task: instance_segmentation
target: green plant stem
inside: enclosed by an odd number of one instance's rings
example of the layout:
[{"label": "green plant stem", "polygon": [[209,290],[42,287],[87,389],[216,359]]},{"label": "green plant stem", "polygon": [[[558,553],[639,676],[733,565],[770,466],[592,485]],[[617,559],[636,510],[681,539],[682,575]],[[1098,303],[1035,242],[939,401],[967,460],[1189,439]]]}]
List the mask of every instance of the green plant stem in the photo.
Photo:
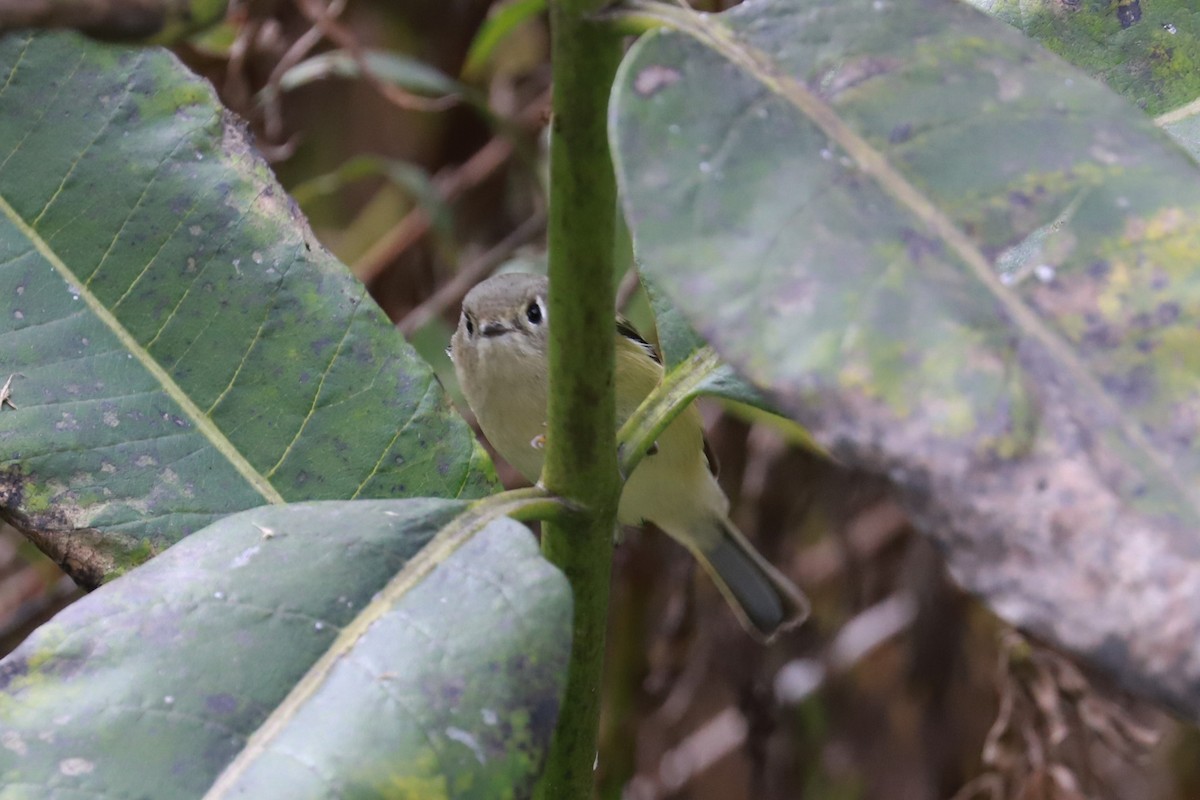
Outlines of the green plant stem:
[{"label": "green plant stem", "polygon": [[589,17],[602,3],[597,0],[556,0],[550,4],[553,84],[548,240],[550,284],[550,389],[545,466],[542,481],[549,491],[588,509],[581,523],[548,522],[543,528],[543,552],[568,576],[574,597],[573,642],[566,689],[548,761],[536,795],[544,800],[571,800],[592,795],[613,537],[620,486],[616,457],[613,384],[614,334],[613,252],[616,187],[607,144],[606,113],[608,96],[620,57],[620,39]]}]

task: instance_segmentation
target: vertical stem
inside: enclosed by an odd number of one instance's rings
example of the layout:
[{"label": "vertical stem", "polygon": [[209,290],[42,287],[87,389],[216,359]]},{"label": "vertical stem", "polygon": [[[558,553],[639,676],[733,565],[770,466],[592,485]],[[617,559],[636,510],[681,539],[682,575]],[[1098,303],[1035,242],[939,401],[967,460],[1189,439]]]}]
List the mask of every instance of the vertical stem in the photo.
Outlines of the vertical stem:
[{"label": "vertical stem", "polygon": [[574,500],[589,511],[578,524],[551,523],[543,526],[543,552],[564,571],[572,586],[574,599],[574,630],[567,685],[547,765],[536,795],[544,800],[573,800],[592,796],[614,524],[620,488],[616,458],[613,377],[614,342],[613,239],[616,187],[607,145],[606,112],[608,95],[620,57],[620,38],[587,18],[604,0],[552,0],[550,8],[553,66],[553,112],[550,167],[549,266],[551,288],[549,301],[551,378],[543,484],[553,493]]}]

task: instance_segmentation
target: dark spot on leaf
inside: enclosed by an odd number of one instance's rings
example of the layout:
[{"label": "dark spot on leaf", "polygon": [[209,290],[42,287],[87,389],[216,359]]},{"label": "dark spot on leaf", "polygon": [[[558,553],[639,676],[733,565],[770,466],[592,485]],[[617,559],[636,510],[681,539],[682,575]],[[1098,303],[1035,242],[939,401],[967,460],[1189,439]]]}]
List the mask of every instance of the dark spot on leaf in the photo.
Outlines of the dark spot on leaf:
[{"label": "dark spot on leaf", "polygon": [[913,128],[912,123],[904,123],[894,126],[889,135],[889,144],[899,144],[905,142],[911,137]]},{"label": "dark spot on leaf", "polygon": [[1121,333],[1115,328],[1098,319],[1092,319],[1083,336],[1083,344],[1102,349],[1111,349],[1119,346],[1123,340]]},{"label": "dark spot on leaf", "polygon": [[1155,323],[1160,326],[1167,326],[1177,321],[1180,317],[1181,311],[1179,304],[1175,302],[1165,302],[1158,307],[1155,312],[1154,319]]},{"label": "dark spot on leaf", "polygon": [[901,239],[905,243],[909,260],[915,264],[920,262],[925,256],[940,256],[943,251],[942,243],[937,240],[923,236],[914,230],[905,228],[901,233]]},{"label": "dark spot on leaf", "polygon": [[1151,366],[1142,364],[1134,367],[1124,374],[1106,376],[1101,380],[1105,389],[1112,393],[1122,402],[1129,405],[1139,405],[1152,398],[1154,393]]},{"label": "dark spot on leaf", "polygon": [[236,712],[238,708],[238,703],[236,699],[233,695],[226,693],[210,695],[205,697],[205,705],[206,711],[212,714],[224,716],[232,714]]},{"label": "dark spot on leaf", "polygon": [[29,672],[27,659],[15,656],[5,660],[0,666],[0,690],[6,690],[9,685],[14,679],[23,677]]},{"label": "dark spot on leaf", "polygon": [[1141,19],[1142,14],[1139,0],[1119,0],[1116,13],[1117,18],[1123,30],[1130,27]]},{"label": "dark spot on leaf", "polygon": [[451,710],[456,709],[464,693],[464,686],[461,678],[450,678],[448,677],[442,685],[439,692],[440,696],[445,708]]},{"label": "dark spot on leaf", "polygon": [[1025,208],[1031,207],[1033,203],[1032,199],[1024,193],[1019,191],[1011,191],[1008,198],[1010,204],[1014,206],[1019,206]]}]

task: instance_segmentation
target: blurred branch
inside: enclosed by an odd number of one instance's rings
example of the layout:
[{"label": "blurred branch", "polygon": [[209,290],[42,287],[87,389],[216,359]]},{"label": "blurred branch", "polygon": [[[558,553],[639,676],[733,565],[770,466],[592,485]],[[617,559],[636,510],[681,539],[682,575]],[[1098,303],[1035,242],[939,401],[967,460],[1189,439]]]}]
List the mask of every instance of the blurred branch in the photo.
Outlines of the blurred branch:
[{"label": "blurred branch", "polygon": [[796,659],[784,665],[776,675],[774,683],[776,696],[782,704],[793,705],[806,699],[821,687],[831,674],[846,672],[884,642],[908,628],[915,619],[917,607],[915,599],[906,593],[896,594],[861,612],[844,625],[820,659]]},{"label": "blurred branch", "polygon": [[224,78],[220,93],[226,105],[234,109],[240,109],[244,112],[249,107],[250,95],[250,86],[247,74],[247,63],[264,21],[255,17],[248,17],[239,25],[237,34],[229,49]]},{"label": "blurred branch", "polygon": [[[844,625],[820,659],[797,659],[787,663],[777,672],[774,682],[776,697],[781,704],[794,705],[812,695],[833,675],[847,672],[875,649],[910,626],[916,615],[916,602],[908,593],[898,593],[863,611]],[[691,780],[743,745],[749,732],[748,721],[739,709],[729,705],[662,757],[654,774],[639,775],[630,783],[627,797],[631,800],[654,800],[674,794]]]},{"label": "blurred branch", "polygon": [[[306,5],[301,10],[312,24],[311,28],[297,38],[275,65],[261,94],[264,119],[264,130],[269,140],[276,141],[283,133],[280,83],[284,75],[304,58],[324,37],[324,29],[312,17],[313,10]],[[330,25],[345,9],[347,0],[331,0],[329,5],[319,10],[318,17]],[[231,57],[231,75],[233,64]]]},{"label": "blurred branch", "polygon": [[452,235],[453,219],[451,211],[438,195],[430,175],[417,164],[371,155],[357,155],[344,162],[331,172],[311,177],[292,187],[290,191],[293,198],[304,208],[321,196],[333,194],[340,191],[352,182],[372,177],[383,177],[407,195],[430,215],[432,227],[446,236]]},{"label": "blurred branch", "polygon": [[379,78],[369,64],[362,44],[356,35],[336,21],[336,15],[327,13],[318,0],[296,0],[296,5],[308,20],[326,37],[348,52],[357,64],[363,76],[380,95],[394,105],[405,110],[429,112],[443,111],[458,103],[458,98],[452,95],[436,98],[423,97]]},{"label": "blurred branch", "polygon": [[41,553],[16,530],[5,523],[0,523],[0,656],[6,655],[45,621],[84,593],[48,557]]},{"label": "blurred branch", "polygon": [[33,567],[27,567],[19,572],[5,577],[0,584],[0,609],[16,608],[0,626],[0,656],[8,654],[41,625],[85,593],[69,576],[63,575],[47,587],[43,578]]},{"label": "blurred branch", "polygon": [[695,731],[676,747],[662,757],[655,777],[638,776],[631,783],[626,796],[631,800],[649,800],[675,794],[694,777],[702,773],[743,744],[748,732],[748,724],[741,712],[735,706],[728,706]]},{"label": "blurred branch", "polygon": [[418,330],[447,309],[459,305],[466,294],[474,285],[489,275],[517,249],[542,234],[545,230],[546,216],[545,211],[537,211],[494,246],[458,270],[452,279],[442,285],[429,297],[409,312],[397,325],[401,333],[407,336]]},{"label": "blurred branch", "polygon": [[148,43],[169,43],[222,19],[226,9],[226,0],[6,0],[0,3],[0,32],[26,28],[73,28],[97,38]]},{"label": "blurred branch", "polygon": [[[369,284],[381,275],[388,266],[429,231],[432,221],[427,211],[422,208],[415,208],[402,218],[354,264],[353,271],[364,283]],[[434,184],[442,202],[450,202],[485,180],[509,160],[515,149],[513,141],[505,136],[497,135],[459,166],[434,178]],[[541,126],[548,110],[550,95],[548,90],[523,109],[517,116],[516,122],[523,127]]]}]

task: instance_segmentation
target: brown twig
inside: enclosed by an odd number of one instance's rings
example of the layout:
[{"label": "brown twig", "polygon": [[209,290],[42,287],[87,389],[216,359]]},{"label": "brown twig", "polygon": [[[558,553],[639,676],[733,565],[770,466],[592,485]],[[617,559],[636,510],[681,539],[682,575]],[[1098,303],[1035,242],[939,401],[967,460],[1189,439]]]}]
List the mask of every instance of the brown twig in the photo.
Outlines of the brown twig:
[{"label": "brown twig", "polygon": [[[879,646],[911,626],[916,613],[915,599],[906,593],[898,593],[863,611],[847,623],[828,646],[820,659],[796,659],[784,665],[775,676],[775,696],[781,704],[797,704],[818,690],[831,675],[847,672]],[[655,772],[638,775],[630,782],[627,796],[639,800],[653,800],[676,793],[689,781],[743,745],[750,731],[748,720],[736,706],[728,706],[709,720],[661,758]]]},{"label": "brown twig", "polygon": [[473,286],[493,271],[518,248],[544,233],[546,222],[545,210],[538,210],[499,242],[460,269],[450,280],[442,285],[430,296],[409,312],[397,325],[403,335],[411,335],[447,309],[458,305]]},{"label": "brown twig", "polygon": [[262,21],[256,18],[249,18],[244,21],[230,47],[229,52],[222,95],[227,105],[232,108],[244,110],[250,106],[250,85],[246,72],[246,63],[250,52],[257,37]]},{"label": "brown twig", "polygon": [[298,1],[297,5],[312,25],[307,31],[295,40],[275,65],[260,95],[263,103],[264,129],[269,140],[277,140],[282,134],[281,82],[285,73],[301,61],[326,35],[324,25],[330,25],[346,8],[346,0],[331,0],[328,6],[318,9],[309,8],[306,3]]},{"label": "brown twig", "polygon": [[[361,281],[369,285],[398,257],[427,233],[433,223],[429,214],[423,207],[416,207],[403,217],[355,263],[353,271]],[[511,140],[503,135],[497,135],[459,166],[434,178],[433,184],[442,202],[452,201],[490,176],[512,156],[515,146]],[[543,123],[550,96],[547,90],[518,114],[516,122],[523,127]]]},{"label": "brown twig", "polygon": [[371,86],[387,100],[402,109],[411,111],[434,112],[446,110],[459,102],[459,98],[453,94],[437,98],[427,98],[409,92],[377,77],[367,62],[364,48],[355,34],[335,21],[336,15],[325,13],[316,0],[295,0],[300,11],[327,38],[349,53],[358,66],[361,73]]},{"label": "brown twig", "polygon": [[38,570],[31,566],[27,566],[18,573],[5,579],[1,606],[12,610],[0,624],[0,657],[10,652],[42,624],[81,596],[84,592],[67,576],[63,575],[47,587],[44,575],[38,575]]}]

